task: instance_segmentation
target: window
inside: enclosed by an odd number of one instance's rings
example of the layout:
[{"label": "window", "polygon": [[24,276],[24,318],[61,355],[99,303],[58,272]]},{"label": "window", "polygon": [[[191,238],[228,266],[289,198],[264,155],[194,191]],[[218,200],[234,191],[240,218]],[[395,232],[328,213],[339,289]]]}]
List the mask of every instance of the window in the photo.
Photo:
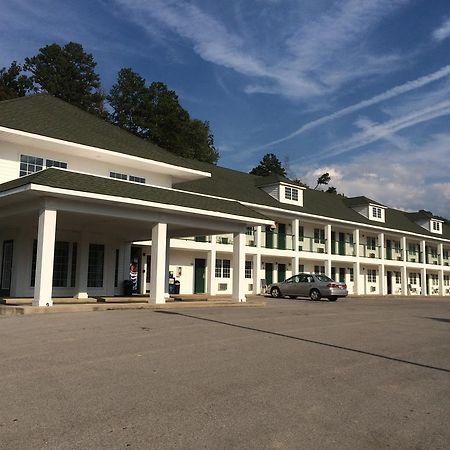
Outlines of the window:
[{"label": "window", "polygon": [[20,170],[19,175],[24,176],[43,170],[43,166],[44,162],[43,158],[27,155],[20,155]]},{"label": "window", "polygon": [[103,287],[104,258],[104,253],[105,249],[103,244],[90,244],[89,247],[88,272],[88,287]]},{"label": "window", "polygon": [[381,219],[382,217],[382,209],[378,207],[372,207],[372,215],[374,218],[378,218]]},{"label": "window", "polygon": [[131,175],[129,177],[129,181],[139,183],[145,184],[146,182],[145,178]]},{"label": "window", "polygon": [[47,168],[54,167],[58,168],[67,169],[67,163],[65,162],[53,160],[47,159],[46,162],[46,166]]},{"label": "window", "polygon": [[246,235],[253,236],[254,234],[254,227],[247,227],[246,230]]},{"label": "window", "polygon": [[440,222],[434,221],[432,221],[432,230],[435,231],[440,231],[440,224],[441,226]]},{"label": "window", "polygon": [[376,250],[376,238],[374,237],[367,237],[367,249],[370,250]]},{"label": "window", "polygon": [[304,226],[299,226],[299,241],[303,241],[304,239]]},{"label": "window", "polygon": [[252,270],[253,266],[252,261],[245,261],[245,278],[252,278]]},{"label": "window", "polygon": [[54,256],[53,279],[53,287],[67,287],[68,276],[69,254],[69,242],[59,242],[55,242]]},{"label": "window", "polygon": [[395,282],[396,284],[400,284],[401,282],[401,273],[399,272],[395,272]]},{"label": "window", "polygon": [[71,282],[70,287],[75,287],[76,282],[76,278],[77,258],[77,251],[78,251],[77,247],[77,243],[73,243],[72,245],[72,249],[71,268]]},{"label": "window", "polygon": [[299,264],[298,269],[299,273],[300,273],[304,272],[305,268],[304,269],[304,264]]},{"label": "window", "polygon": [[417,282],[418,274],[413,272],[411,273],[409,273],[409,283],[412,284],[416,284]]},{"label": "window", "polygon": [[299,197],[299,193],[298,189],[293,188],[289,187],[285,187],[285,199],[287,200],[298,201]]},{"label": "window", "polygon": [[230,278],[230,260],[223,259],[216,259],[215,273],[215,277],[218,278]]},{"label": "window", "polygon": [[368,269],[367,272],[367,278],[368,282],[373,282],[374,284],[377,280],[377,278],[376,269]]},{"label": "window", "polygon": [[128,179],[127,175],[125,174],[113,172],[110,172],[110,177],[115,179],[126,180]]},{"label": "window", "polygon": [[[54,251],[53,280],[53,287],[67,287],[68,281],[69,259],[69,242],[56,241]],[[30,286],[33,287],[35,286],[37,256],[37,240],[33,240],[32,252]]]},{"label": "window", "polygon": [[325,274],[325,266],[320,266],[316,265],[318,266],[314,266],[314,273],[317,274]]},{"label": "window", "polygon": [[431,274],[430,276],[432,284],[432,285],[436,285],[435,286],[439,284],[438,275],[436,274]]},{"label": "window", "polygon": [[115,263],[114,282],[114,287],[118,287],[119,268],[119,249],[116,249],[115,252]]},{"label": "window", "polygon": [[349,280],[350,282],[354,282],[354,272],[353,268],[349,268]]},{"label": "window", "polygon": [[314,242],[324,244],[325,242],[325,230],[323,229],[316,229],[318,228],[314,229]]},{"label": "window", "polygon": [[446,286],[450,286],[450,276],[448,275],[444,275],[444,285]]}]

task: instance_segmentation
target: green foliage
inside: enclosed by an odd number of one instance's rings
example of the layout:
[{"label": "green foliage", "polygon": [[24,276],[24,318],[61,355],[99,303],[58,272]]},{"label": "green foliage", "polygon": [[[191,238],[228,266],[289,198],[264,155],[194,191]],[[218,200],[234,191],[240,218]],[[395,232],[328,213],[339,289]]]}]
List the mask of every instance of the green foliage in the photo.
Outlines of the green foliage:
[{"label": "green foliage", "polygon": [[35,92],[46,92],[87,111],[95,113],[101,116],[104,114],[103,103],[104,97],[100,89],[100,77],[95,71],[96,63],[92,55],[85,52],[81,44],[70,42],[62,47],[56,43],[40,48],[38,54],[32,57],[25,58],[24,70],[31,72],[30,78]]},{"label": "green foliage", "polygon": [[22,74],[22,67],[15,61],[13,61],[8,69],[4,68],[0,69],[0,101],[25,96],[27,92],[32,88],[32,84],[28,77]]},{"label": "green foliage", "polygon": [[189,113],[180,105],[178,97],[175,91],[171,90],[162,82],[152,82],[147,88],[145,79],[128,67],[119,71],[117,82],[112,88],[108,97],[109,104],[112,108],[110,119],[113,123],[178,155],[185,157],[215,164],[220,156],[214,145],[214,139],[209,127],[209,123],[195,119],[191,119]]},{"label": "green foliage", "polygon": [[331,176],[328,174],[330,173],[324,173],[317,179],[317,183],[314,189],[317,189],[319,185],[328,185],[331,179]]},{"label": "green foliage", "polygon": [[272,153],[267,153],[269,154],[264,155],[258,166],[254,167],[249,173],[254,175],[265,176],[274,173],[282,176],[286,176],[286,169],[282,165],[276,155]]}]

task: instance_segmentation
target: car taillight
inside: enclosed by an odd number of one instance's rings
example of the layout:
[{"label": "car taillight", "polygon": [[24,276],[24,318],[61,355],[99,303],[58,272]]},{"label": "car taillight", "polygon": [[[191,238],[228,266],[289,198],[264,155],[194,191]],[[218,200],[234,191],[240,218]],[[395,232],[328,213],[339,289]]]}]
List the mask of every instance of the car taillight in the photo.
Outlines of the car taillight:
[{"label": "car taillight", "polygon": [[334,283],[331,283],[327,284],[327,287],[330,288],[337,288],[338,286],[338,285]]},{"label": "car taillight", "polygon": [[345,285],[344,283],[342,286],[343,289],[346,289],[347,287],[346,283]]}]

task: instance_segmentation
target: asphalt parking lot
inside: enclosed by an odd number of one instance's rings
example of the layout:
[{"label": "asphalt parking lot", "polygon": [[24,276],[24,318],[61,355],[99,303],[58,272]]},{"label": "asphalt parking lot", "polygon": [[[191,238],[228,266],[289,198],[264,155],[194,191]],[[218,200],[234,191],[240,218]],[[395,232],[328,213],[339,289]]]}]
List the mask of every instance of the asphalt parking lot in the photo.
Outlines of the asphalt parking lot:
[{"label": "asphalt parking lot", "polygon": [[203,308],[161,311],[146,310],[37,315],[0,318],[0,449],[111,449],[134,448],[157,449],[173,448],[188,449],[321,449],[380,448],[449,449],[450,438],[450,299],[379,300],[345,299],[335,303],[269,299],[265,308]]}]

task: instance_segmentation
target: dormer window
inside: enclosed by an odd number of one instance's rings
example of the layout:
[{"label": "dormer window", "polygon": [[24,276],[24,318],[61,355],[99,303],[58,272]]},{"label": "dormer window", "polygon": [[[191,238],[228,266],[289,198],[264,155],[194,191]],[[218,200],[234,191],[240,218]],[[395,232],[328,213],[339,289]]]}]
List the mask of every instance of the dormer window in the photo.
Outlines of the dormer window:
[{"label": "dormer window", "polygon": [[432,233],[441,234],[442,234],[442,221],[435,219],[431,219],[430,222],[430,230]]},{"label": "dormer window", "polygon": [[374,218],[378,218],[381,219],[382,217],[382,209],[378,207],[372,207],[372,214]]},{"label": "dormer window", "polygon": [[287,200],[291,200],[297,202],[298,202],[299,196],[299,191],[298,189],[286,186],[285,187],[285,199]]}]

